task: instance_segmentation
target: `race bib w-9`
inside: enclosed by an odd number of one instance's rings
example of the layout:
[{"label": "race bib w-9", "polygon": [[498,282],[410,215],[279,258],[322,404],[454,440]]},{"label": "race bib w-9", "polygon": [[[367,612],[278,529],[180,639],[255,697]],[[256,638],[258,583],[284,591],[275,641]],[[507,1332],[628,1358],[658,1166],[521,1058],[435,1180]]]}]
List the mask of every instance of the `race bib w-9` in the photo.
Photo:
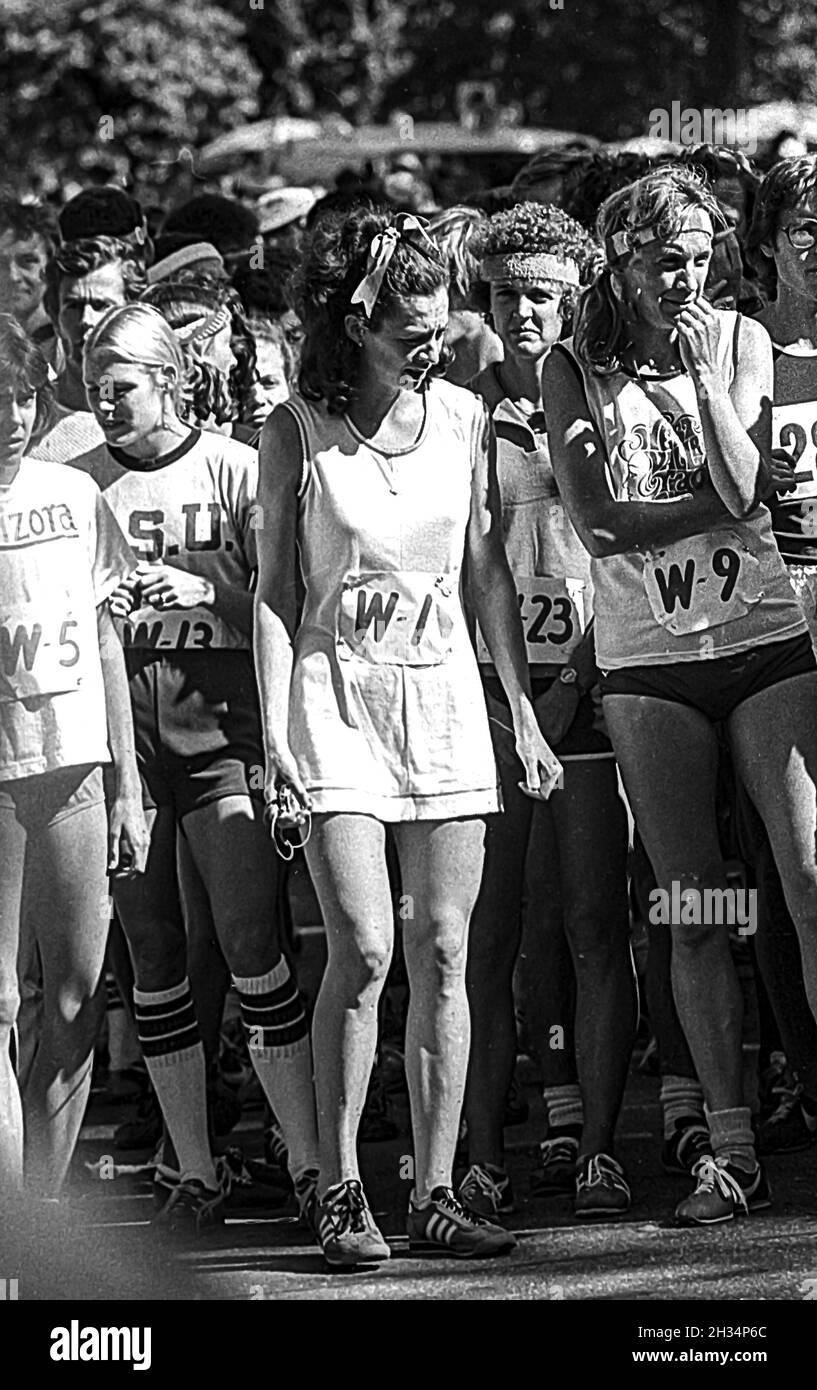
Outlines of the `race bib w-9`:
[{"label": "race bib w-9", "polygon": [[160,613],[150,605],[146,605],[130,615],[121,627],[123,644],[127,647],[151,648],[163,650],[200,650],[223,645],[221,622],[208,610],[200,609],[172,610]]},{"label": "race bib w-9", "polygon": [[[571,578],[534,578],[516,578],[517,595],[522,622],[529,664],[563,665],[567,664],[587,625],[585,581]],[[492,659],[479,626],[477,632],[477,658],[480,664],[492,664]]]},{"label": "race bib w-9", "polygon": [[759,561],[747,547],[742,537],[730,528],[718,530],[680,541],[645,558],[643,580],[650,607],[657,622],[674,635],[683,636],[733,621],[745,615],[763,596]]},{"label": "race bib w-9", "polygon": [[80,633],[80,624],[67,610],[57,617],[43,611],[42,605],[15,605],[13,614],[0,613],[0,701],[9,702],[64,693],[79,688],[84,673],[81,648],[88,639]]},{"label": "race bib w-9", "polygon": [[445,661],[450,652],[454,627],[460,608],[457,576],[434,576],[426,572],[402,571],[351,576],[344,581],[337,612],[337,649],[340,660],[360,659],[369,663],[411,666],[433,666]]},{"label": "race bib w-9", "polygon": [[772,411],[773,429],[773,448],[783,449],[791,455],[795,465],[794,480],[796,484],[795,490],[780,495],[780,500],[786,502],[817,497],[817,401],[808,401],[784,406],[775,406]]}]

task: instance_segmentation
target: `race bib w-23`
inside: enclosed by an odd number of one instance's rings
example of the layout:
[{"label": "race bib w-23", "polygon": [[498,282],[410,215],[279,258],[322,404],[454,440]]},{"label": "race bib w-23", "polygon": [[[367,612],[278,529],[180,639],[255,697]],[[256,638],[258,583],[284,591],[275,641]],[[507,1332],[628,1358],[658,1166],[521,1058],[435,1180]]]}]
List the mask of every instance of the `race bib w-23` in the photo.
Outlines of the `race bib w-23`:
[{"label": "race bib w-23", "polygon": [[724,528],[702,535],[694,536],[647,555],[644,562],[643,582],[654,619],[675,636],[682,636],[718,626],[744,616],[763,596],[760,562],[748,548],[743,537],[731,528]]},{"label": "race bib w-23", "polygon": [[[566,665],[588,624],[586,582],[580,579],[543,577],[517,578],[515,582],[529,664]],[[477,658],[480,664],[492,664],[492,658],[481,631],[477,626]]]},{"label": "race bib w-23", "polygon": [[0,701],[7,702],[42,697],[76,690],[83,681],[82,648],[88,637],[80,632],[80,622],[67,612],[57,617],[43,611],[40,605],[15,605],[13,613],[0,613]]}]

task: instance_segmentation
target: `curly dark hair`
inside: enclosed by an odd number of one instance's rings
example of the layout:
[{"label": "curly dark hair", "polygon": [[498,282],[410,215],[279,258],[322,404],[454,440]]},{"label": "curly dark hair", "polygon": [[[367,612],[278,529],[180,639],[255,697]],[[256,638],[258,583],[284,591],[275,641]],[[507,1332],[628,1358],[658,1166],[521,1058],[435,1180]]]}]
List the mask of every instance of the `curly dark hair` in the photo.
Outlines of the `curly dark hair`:
[{"label": "curly dark hair", "polygon": [[36,396],[36,414],[31,438],[41,433],[48,424],[54,399],[54,391],[50,380],[47,361],[38,347],[28,336],[17,320],[11,315],[0,312],[0,379],[3,383],[3,393],[9,392],[16,397]]},{"label": "curly dark hair", "polygon": [[763,253],[763,245],[772,245],[778,231],[781,212],[806,202],[817,207],[817,154],[782,159],[770,169],[762,181],[756,195],[752,219],[746,239],[746,255],[756,271],[761,288],[769,299],[775,299],[777,291],[777,274],[774,258]]},{"label": "curly dark hair", "polygon": [[564,210],[590,232],[594,230],[598,210],[607,197],[647,173],[653,165],[651,157],[639,151],[613,151],[601,149],[593,152],[590,158],[573,166],[565,180],[562,204]]},{"label": "curly dark hair", "polygon": [[[588,283],[601,260],[601,251],[594,239],[576,220],[554,205],[531,202],[524,202],[499,212],[477,225],[469,241],[469,249],[479,262],[490,256],[519,252],[525,254],[543,253],[576,262],[582,283]],[[570,322],[578,299],[578,289],[565,285],[561,303],[563,321]],[[490,288],[488,282],[478,278],[472,296],[476,305],[485,312],[490,311]]]},{"label": "curly dark hair", "polygon": [[51,254],[60,240],[60,233],[56,215],[51,206],[34,203],[25,203],[6,195],[0,195],[0,236],[10,231],[17,240],[27,240],[37,235],[44,243],[47,254]]},{"label": "curly dark hair", "polygon": [[[292,303],[305,329],[298,383],[302,394],[310,400],[325,400],[330,414],[343,414],[354,397],[359,349],[346,332],[345,318],[352,313],[365,320],[363,305],[351,305],[352,296],[365,275],[372,239],[392,224],[394,215],[385,210],[361,206],[346,213],[328,212],[321,216],[306,239],[301,260],[290,285]],[[437,250],[430,248],[418,234],[410,233],[401,237],[387,270],[369,325],[376,332],[397,301],[411,296],[431,294],[449,286],[449,268]],[[443,353],[437,370],[443,372],[450,359]]]},{"label": "curly dark hair", "polygon": [[74,240],[58,246],[48,260],[45,274],[44,309],[54,324],[59,316],[59,292],[63,280],[80,278],[107,265],[120,265],[127,303],[135,302],[144,292],[147,286],[146,270],[143,256],[139,250],[120,238],[104,236]]},{"label": "curly dark hair", "polygon": [[238,296],[232,286],[217,284],[205,285],[191,282],[162,281],[148,289],[142,300],[156,307],[175,330],[185,328],[200,318],[226,308],[230,314],[231,344],[237,362],[228,379],[213,363],[203,360],[198,361],[198,379],[194,393],[195,410],[199,419],[207,419],[211,414],[219,425],[239,418],[254,384],[256,359],[255,342]]}]

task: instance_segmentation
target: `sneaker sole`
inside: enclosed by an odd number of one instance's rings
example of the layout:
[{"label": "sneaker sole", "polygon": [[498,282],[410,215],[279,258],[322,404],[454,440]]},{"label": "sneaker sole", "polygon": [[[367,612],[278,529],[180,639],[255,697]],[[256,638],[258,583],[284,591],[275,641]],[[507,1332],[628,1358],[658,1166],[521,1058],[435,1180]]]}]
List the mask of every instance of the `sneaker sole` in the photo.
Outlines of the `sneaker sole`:
[{"label": "sneaker sole", "polygon": [[619,1208],[603,1207],[575,1209],[574,1216],[578,1219],[593,1217],[616,1217],[624,1215],[630,1211],[631,1203],[626,1204],[628,1205]]},{"label": "sneaker sole", "polygon": [[409,1237],[408,1244],[409,1252],[415,1254],[432,1255],[463,1260],[491,1258],[508,1254],[517,1247],[518,1241],[509,1234],[508,1241],[496,1244],[491,1248],[484,1248],[468,1251],[458,1251],[444,1244]]},{"label": "sneaker sole", "polygon": [[363,1265],[375,1265],[389,1260],[392,1252],[387,1248],[385,1253],[369,1254],[363,1254],[355,1252],[335,1252],[331,1254],[322,1249],[324,1259],[329,1267],[338,1269],[343,1268],[349,1269]]},{"label": "sneaker sole", "polygon": [[747,1212],[741,1208],[721,1217],[703,1218],[676,1215],[676,1224],[680,1226],[692,1226],[722,1224],[734,1220],[750,1216],[758,1212],[770,1209],[772,1205],[771,1198],[764,1198],[757,1202],[751,1203]]}]

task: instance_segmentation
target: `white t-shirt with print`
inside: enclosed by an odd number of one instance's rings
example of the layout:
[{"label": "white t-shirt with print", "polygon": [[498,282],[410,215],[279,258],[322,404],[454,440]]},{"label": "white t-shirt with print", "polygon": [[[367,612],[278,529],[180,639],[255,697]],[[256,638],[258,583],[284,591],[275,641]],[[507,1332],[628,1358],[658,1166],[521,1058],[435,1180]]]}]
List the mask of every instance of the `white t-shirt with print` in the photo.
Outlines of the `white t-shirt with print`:
[{"label": "white t-shirt with print", "polygon": [[11,484],[0,486],[0,783],[72,766],[109,762],[106,709],[97,626],[97,608],[135,567],[135,559],[106,501],[91,478],[69,467],[25,457]]}]

